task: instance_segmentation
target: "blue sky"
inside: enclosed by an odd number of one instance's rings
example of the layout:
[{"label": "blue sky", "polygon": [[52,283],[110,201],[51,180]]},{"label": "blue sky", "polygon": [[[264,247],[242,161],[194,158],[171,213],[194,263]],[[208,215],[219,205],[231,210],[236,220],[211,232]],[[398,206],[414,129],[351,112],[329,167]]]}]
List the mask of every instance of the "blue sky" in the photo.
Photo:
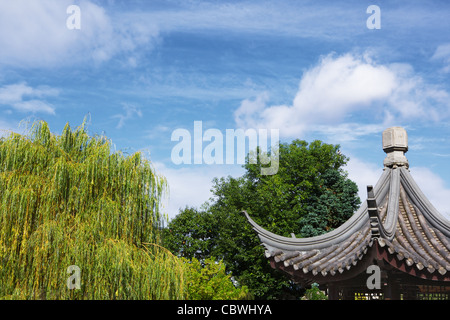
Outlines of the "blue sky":
[{"label": "blue sky", "polygon": [[[141,151],[150,157],[159,173],[168,179],[171,193],[164,203],[166,213],[172,218],[185,205],[199,206],[209,198],[212,178],[244,173],[239,165],[175,165],[171,160],[171,150],[178,143],[170,140],[172,132],[180,127],[193,133],[194,121],[202,121],[204,129],[213,128],[220,130],[243,128],[278,128],[283,143],[298,138],[340,144],[342,152],[351,158],[347,168],[349,175],[360,187],[363,199],[366,185],[376,183],[381,173],[385,155],[381,147],[381,132],[391,126],[405,126],[409,136],[408,158],[413,176],[434,205],[446,216],[450,218],[450,171],[448,167],[450,151],[450,4],[446,1],[153,1],[0,0],[0,129],[20,131],[19,124],[22,119],[45,119],[55,133],[60,133],[66,122],[76,127],[89,114],[89,132],[108,135],[118,150],[130,153]],[[371,16],[366,11],[371,4],[380,7],[381,29],[367,29],[366,20]],[[80,8],[80,29],[67,29],[66,21],[70,15],[65,11],[72,3]]]}]

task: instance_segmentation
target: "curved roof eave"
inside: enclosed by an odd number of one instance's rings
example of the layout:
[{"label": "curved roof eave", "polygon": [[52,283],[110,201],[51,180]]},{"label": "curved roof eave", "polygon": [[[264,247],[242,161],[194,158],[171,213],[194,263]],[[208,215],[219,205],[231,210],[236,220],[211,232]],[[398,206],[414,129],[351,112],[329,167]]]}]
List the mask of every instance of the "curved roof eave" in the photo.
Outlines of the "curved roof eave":
[{"label": "curved roof eave", "polygon": [[[367,201],[364,201],[356,213],[348,220],[339,227],[327,233],[317,236],[305,238],[296,238],[281,236],[273,233],[260,226],[249,216],[247,212],[243,212],[264,245],[273,249],[277,249],[293,251],[305,251],[315,249],[319,249],[331,246],[340,243],[348,238],[355,232],[361,229],[361,227],[368,223],[369,219],[367,212]],[[389,186],[391,171],[392,169],[386,168],[376,185],[374,189],[374,194],[376,199],[383,199],[389,190]]]}]

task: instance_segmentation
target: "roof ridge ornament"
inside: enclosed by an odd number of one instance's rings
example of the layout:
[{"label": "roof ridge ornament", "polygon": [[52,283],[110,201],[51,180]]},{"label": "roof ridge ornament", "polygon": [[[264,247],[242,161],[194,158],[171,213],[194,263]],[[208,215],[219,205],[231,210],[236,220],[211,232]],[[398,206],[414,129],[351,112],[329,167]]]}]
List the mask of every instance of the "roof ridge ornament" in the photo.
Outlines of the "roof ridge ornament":
[{"label": "roof ridge ornament", "polygon": [[382,141],[383,149],[387,155],[383,162],[385,167],[396,168],[402,166],[409,168],[409,164],[405,154],[408,150],[408,139],[406,130],[402,127],[392,127],[383,131],[382,137]]}]

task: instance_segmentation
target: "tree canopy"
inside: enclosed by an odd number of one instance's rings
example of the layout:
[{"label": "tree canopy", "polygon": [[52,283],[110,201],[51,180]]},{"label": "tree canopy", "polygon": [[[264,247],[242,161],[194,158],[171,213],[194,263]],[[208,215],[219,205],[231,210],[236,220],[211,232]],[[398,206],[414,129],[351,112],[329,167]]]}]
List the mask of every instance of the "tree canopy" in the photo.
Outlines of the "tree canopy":
[{"label": "tree canopy", "polygon": [[[0,297],[15,299],[175,299],[184,297],[183,263],[160,245],[159,232],[162,218],[159,209],[159,202],[166,184],[165,179],[157,175],[152,168],[150,162],[137,153],[127,157],[119,152],[112,152],[110,141],[100,135],[92,137],[87,134],[84,123],[74,131],[67,123],[61,135],[52,134],[46,122],[41,121],[34,124],[29,134],[23,135],[12,133],[0,140]],[[79,290],[72,290],[67,286],[69,266],[77,266],[81,272],[81,285]]]},{"label": "tree canopy", "polygon": [[246,172],[242,177],[234,178],[230,176],[213,179],[213,197],[206,209],[184,208],[169,224],[164,235],[164,244],[176,255],[201,259],[212,257],[223,260],[229,272],[233,273],[238,283],[247,286],[254,297],[260,299],[291,298],[300,296],[304,290],[291,283],[286,277],[270,267],[264,256],[264,250],[255,234],[240,211],[246,210],[258,224],[272,232],[286,236],[307,237],[319,235],[332,230],[342,224],[353,214],[360,204],[356,184],[349,179],[343,168],[349,159],[339,152],[339,146],[315,141],[308,143],[299,139],[289,143],[281,144],[279,150],[279,172],[274,175],[261,175],[261,163],[248,162],[244,165]]}]

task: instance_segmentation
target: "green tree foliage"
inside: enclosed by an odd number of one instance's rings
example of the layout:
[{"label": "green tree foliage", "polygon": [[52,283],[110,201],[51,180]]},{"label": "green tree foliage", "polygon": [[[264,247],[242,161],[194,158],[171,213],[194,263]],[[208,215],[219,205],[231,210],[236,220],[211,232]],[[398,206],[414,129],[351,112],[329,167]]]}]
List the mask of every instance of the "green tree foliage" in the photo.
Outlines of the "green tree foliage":
[{"label": "green tree foliage", "polygon": [[[47,123],[41,121],[34,124],[29,135],[12,134],[0,140],[0,298],[15,299],[170,299],[185,298],[184,263],[158,244],[160,240],[161,215],[159,211],[159,201],[165,189],[166,181],[154,173],[150,162],[137,153],[127,157],[119,152],[112,153],[110,141],[100,136],[91,137],[87,134],[84,123],[74,131],[67,123],[61,135],[55,135],[50,132]],[[77,265],[81,271],[81,289],[72,290],[67,289],[67,268],[71,265]]]},{"label": "green tree foliage", "polygon": [[194,258],[190,261],[186,261],[187,273],[186,279],[187,285],[187,298],[194,300],[231,300],[250,299],[248,288],[244,287],[235,287],[231,279],[231,275],[226,273],[225,266],[222,261],[216,261],[212,258],[207,258],[202,264],[198,259]]},{"label": "green tree foliage", "polygon": [[319,285],[317,283],[313,283],[310,288],[306,290],[304,295],[302,298],[302,300],[328,300],[328,296],[324,292],[319,289]]},{"label": "green tree foliage", "polygon": [[[282,274],[272,269],[264,255],[264,250],[255,234],[240,211],[245,210],[263,227],[277,234],[285,236],[310,237],[328,232],[342,224],[353,214],[360,204],[356,184],[349,179],[343,168],[349,159],[341,154],[338,146],[315,141],[309,144],[305,141],[295,140],[289,144],[281,144],[279,151],[279,172],[274,175],[261,175],[261,163],[251,164],[247,160],[245,176],[238,178],[228,177],[214,179],[213,196],[211,203],[206,210],[185,209],[169,224],[164,236],[164,243],[174,254],[186,257],[194,256],[202,260],[212,255],[224,261],[228,271],[232,273],[240,283],[248,287],[253,296],[258,299],[279,299],[300,297],[304,292],[304,288],[300,288],[292,283]],[[191,222],[197,217],[203,217],[195,222]],[[185,224],[181,221],[192,221]]]},{"label": "green tree foliage", "polygon": [[176,255],[189,259],[193,258],[202,259],[210,256],[210,243],[213,237],[215,238],[213,226],[213,216],[207,212],[197,210],[193,208],[186,207],[183,211],[183,214],[177,215],[172,221],[170,229],[165,230],[165,242],[170,244],[170,248],[179,248]]}]

